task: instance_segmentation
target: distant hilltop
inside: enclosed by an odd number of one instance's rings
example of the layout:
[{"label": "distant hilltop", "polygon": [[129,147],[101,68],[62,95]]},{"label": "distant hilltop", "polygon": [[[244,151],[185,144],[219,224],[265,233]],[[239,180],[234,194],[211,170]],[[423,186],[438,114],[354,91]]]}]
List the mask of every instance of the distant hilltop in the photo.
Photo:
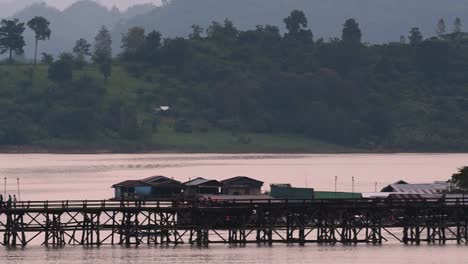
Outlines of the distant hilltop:
[{"label": "distant hilltop", "polygon": [[[45,52],[56,55],[61,52],[71,50],[77,38],[85,38],[91,41],[100,26],[104,25],[113,30],[114,40],[119,40],[122,33],[135,26],[143,27],[148,31],[157,30],[165,37],[187,36],[190,32],[190,26],[196,24],[206,29],[212,21],[222,21],[228,17],[241,30],[253,28],[257,25],[276,25],[284,29],[282,19],[295,9],[303,10],[309,19],[309,25],[316,38],[333,38],[339,36],[343,21],[349,18],[355,18],[361,26],[365,42],[376,43],[398,41],[401,35],[407,35],[410,28],[419,27],[423,35],[434,35],[437,21],[442,18],[451,24],[457,16],[463,21],[468,21],[468,0],[410,0],[384,0],[380,1],[370,0],[250,0],[239,1],[225,0],[146,0],[117,1],[113,0],[84,0],[76,2],[72,0],[50,0],[45,3],[31,4],[31,0],[8,0],[0,7],[0,16],[11,16],[26,22],[34,16],[43,16],[51,22],[53,34]],[[31,57],[32,50],[26,50],[26,56]],[[29,35],[28,44],[33,41],[33,37]],[[117,43],[113,49],[117,51],[120,47]],[[112,9],[112,2],[118,7]],[[133,3],[130,7],[126,3]]]},{"label": "distant hilltop", "polygon": [[[28,7],[32,5],[39,4],[46,4],[52,7],[56,8],[60,10],[64,10],[68,8],[72,5],[78,2],[88,1],[90,0],[4,0],[0,1],[1,5],[0,13],[0,17],[7,17],[11,16],[17,12]],[[95,2],[101,5],[105,6],[110,9],[115,7],[123,11],[136,5],[147,4],[158,5],[162,4],[161,0],[96,0]]]}]

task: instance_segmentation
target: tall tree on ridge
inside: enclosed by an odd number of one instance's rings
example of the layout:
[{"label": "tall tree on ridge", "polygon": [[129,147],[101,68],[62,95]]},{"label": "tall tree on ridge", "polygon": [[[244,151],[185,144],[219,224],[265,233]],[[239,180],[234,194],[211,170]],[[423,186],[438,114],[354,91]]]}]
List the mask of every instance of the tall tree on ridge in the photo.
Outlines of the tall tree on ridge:
[{"label": "tall tree on ridge", "polygon": [[192,30],[192,33],[189,34],[189,38],[192,39],[201,39],[201,36],[204,30],[203,29],[201,26],[195,24],[191,26]]},{"label": "tall tree on ridge", "polygon": [[295,10],[291,12],[290,16],[284,19],[285,24],[289,35],[293,35],[299,33],[302,28],[306,28],[308,23],[307,19],[305,15],[302,11],[296,10]]},{"label": "tall tree on ridge", "polygon": [[82,38],[78,39],[80,40],[77,40],[73,49],[73,53],[74,53],[78,60],[86,60],[86,57],[91,56],[91,45],[86,39]]},{"label": "tall tree on ridge", "polygon": [[295,10],[291,12],[289,16],[284,19],[284,22],[288,31],[288,33],[284,36],[287,38],[300,39],[305,41],[306,42],[312,42],[313,40],[313,34],[311,30],[307,29],[306,29],[308,25],[308,21],[306,16],[303,11]]},{"label": "tall tree on ridge", "polygon": [[145,48],[145,44],[146,38],[145,31],[143,28],[139,27],[133,27],[128,30],[127,33],[122,34],[122,43],[121,47],[123,50],[123,56],[128,59],[138,59],[138,56],[141,55],[141,51]]},{"label": "tall tree on ridge", "polygon": [[4,54],[9,52],[9,61],[12,61],[13,52],[17,54],[24,54],[24,49],[25,43],[23,35],[25,28],[24,23],[19,23],[18,19],[9,20],[3,19],[0,23],[0,54]]},{"label": "tall tree on ridge", "polygon": [[97,64],[101,72],[106,80],[110,77],[111,73],[112,65],[112,40],[111,35],[108,29],[104,25],[95,37],[94,50],[92,58],[93,62]]},{"label": "tall tree on ridge", "polygon": [[35,32],[35,47],[34,62],[35,66],[37,64],[37,60],[38,42],[41,41],[45,41],[46,39],[50,39],[51,31],[49,27],[50,26],[50,22],[46,19],[43,17],[37,16],[33,18],[27,23],[27,24],[30,29]]},{"label": "tall tree on ridge", "polygon": [[359,44],[361,43],[362,33],[360,29],[358,24],[355,19],[348,19],[345,23],[343,28],[342,37],[343,42],[349,44]]},{"label": "tall tree on ridge", "polygon": [[439,38],[442,38],[446,33],[446,26],[445,22],[443,18],[439,19],[437,26],[436,33]]},{"label": "tall tree on ridge", "polygon": [[399,42],[401,44],[406,44],[407,40],[406,42],[406,38],[403,34],[402,36],[401,34]]},{"label": "tall tree on ridge", "polygon": [[454,22],[453,34],[454,33],[461,33],[462,31],[462,23],[460,18],[458,17],[457,17]]},{"label": "tall tree on ridge", "polygon": [[409,38],[408,36],[409,41],[412,46],[415,46],[423,42],[423,37],[418,27],[413,27],[412,29],[411,27]]}]

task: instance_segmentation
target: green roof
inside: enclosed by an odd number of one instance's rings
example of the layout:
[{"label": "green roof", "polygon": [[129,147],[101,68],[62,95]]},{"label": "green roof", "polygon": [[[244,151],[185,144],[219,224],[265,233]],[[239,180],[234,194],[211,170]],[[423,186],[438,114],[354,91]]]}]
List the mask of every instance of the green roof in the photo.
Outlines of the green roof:
[{"label": "green roof", "polygon": [[335,192],[319,191],[315,191],[314,194],[314,199],[318,200],[335,199],[357,199],[362,198],[362,194],[360,193],[340,192]]},{"label": "green roof", "polygon": [[287,187],[275,186],[271,186],[271,191],[270,196],[277,199],[313,199],[314,197],[314,190],[310,188],[297,188]]}]

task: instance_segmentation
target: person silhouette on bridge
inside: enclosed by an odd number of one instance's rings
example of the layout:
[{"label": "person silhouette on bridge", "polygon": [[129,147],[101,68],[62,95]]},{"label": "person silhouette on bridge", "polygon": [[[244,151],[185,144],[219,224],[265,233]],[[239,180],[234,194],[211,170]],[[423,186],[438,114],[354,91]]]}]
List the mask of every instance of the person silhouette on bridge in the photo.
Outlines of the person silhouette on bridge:
[{"label": "person silhouette on bridge", "polygon": [[12,199],[11,195],[8,195],[7,205],[6,206],[7,208],[11,208],[12,200]]},{"label": "person silhouette on bridge", "polygon": [[0,208],[3,207],[3,196],[4,195],[0,194]]}]

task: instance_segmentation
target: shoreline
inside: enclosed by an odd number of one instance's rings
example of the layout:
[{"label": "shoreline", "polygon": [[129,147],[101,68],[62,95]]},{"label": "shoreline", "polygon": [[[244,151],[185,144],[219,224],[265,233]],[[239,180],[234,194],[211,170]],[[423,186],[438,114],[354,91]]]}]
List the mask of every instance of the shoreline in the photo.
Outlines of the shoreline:
[{"label": "shoreline", "polygon": [[109,148],[95,148],[91,147],[87,148],[64,148],[32,146],[5,146],[0,148],[0,154],[44,154],[67,155],[93,155],[116,154],[289,154],[294,155],[333,154],[339,155],[342,154],[376,154],[374,155],[396,154],[468,154],[468,152],[458,151],[426,151],[380,150],[353,150],[345,151],[327,150],[321,149],[316,151],[290,150],[292,149],[286,150],[283,149],[263,151],[260,149],[256,151],[228,150],[209,151],[201,149],[196,150],[168,149],[154,149],[150,148],[146,149],[137,149],[130,150],[117,147],[115,149]]}]

